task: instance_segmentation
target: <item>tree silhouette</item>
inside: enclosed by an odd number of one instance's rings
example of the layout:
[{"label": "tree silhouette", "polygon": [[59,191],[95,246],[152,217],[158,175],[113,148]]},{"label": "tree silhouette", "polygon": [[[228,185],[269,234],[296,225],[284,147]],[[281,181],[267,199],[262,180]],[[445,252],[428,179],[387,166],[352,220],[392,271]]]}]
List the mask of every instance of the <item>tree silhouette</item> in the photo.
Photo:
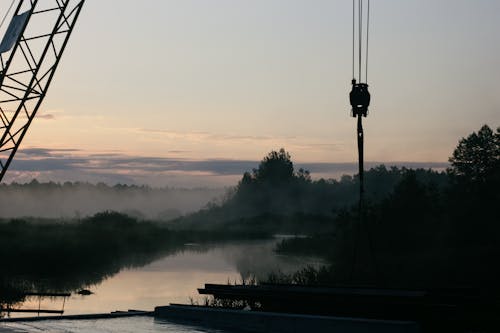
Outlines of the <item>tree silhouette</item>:
[{"label": "tree silhouette", "polygon": [[267,183],[273,185],[283,184],[288,183],[295,177],[294,173],[294,169],[290,154],[282,148],[278,151],[272,151],[260,162],[258,169],[253,169],[253,178],[260,183]]},{"label": "tree silhouette", "polygon": [[495,133],[485,124],[478,132],[474,132],[466,138],[462,138],[449,161],[451,162],[452,168],[448,170],[452,183],[448,195],[448,206],[447,210],[451,220],[454,221],[454,230],[456,234],[456,243],[464,244],[472,240],[478,244],[482,244],[483,248],[487,246],[497,246],[497,241],[500,234],[500,224],[491,222],[498,220],[498,203],[500,199],[500,194],[498,190],[500,186],[500,128]]},{"label": "tree silhouette", "polygon": [[450,174],[460,179],[475,182],[485,182],[499,170],[500,152],[500,128],[494,133],[488,125],[484,125],[478,132],[474,132],[466,138],[462,138],[449,160],[452,166],[449,170]]}]

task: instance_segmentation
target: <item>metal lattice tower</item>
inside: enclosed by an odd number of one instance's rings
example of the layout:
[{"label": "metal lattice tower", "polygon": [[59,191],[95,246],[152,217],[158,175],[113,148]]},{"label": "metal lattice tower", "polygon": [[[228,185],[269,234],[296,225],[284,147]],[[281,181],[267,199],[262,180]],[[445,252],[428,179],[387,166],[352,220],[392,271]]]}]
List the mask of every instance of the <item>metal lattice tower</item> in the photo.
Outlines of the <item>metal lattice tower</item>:
[{"label": "metal lattice tower", "polygon": [[19,0],[14,10],[12,18],[0,45],[0,181],[2,180],[45,96],[65,48],[75,25],[85,0]]}]

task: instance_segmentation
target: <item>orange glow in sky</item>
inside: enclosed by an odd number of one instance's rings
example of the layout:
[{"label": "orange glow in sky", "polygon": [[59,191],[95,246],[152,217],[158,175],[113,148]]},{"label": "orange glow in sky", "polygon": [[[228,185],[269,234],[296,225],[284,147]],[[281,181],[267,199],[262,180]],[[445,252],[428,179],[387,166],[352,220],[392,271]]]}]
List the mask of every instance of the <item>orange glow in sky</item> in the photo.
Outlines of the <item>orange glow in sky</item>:
[{"label": "orange glow in sky", "polygon": [[[259,160],[270,151],[283,147],[291,153],[294,160],[303,163],[325,162],[329,163],[352,162],[357,160],[355,121],[349,117],[350,106],[348,100],[352,67],[351,1],[262,0],[248,1],[213,0],[156,0],[127,1],[87,1],[48,94],[21,148],[73,149],[82,155],[98,153],[201,160],[208,159]],[[446,162],[459,139],[486,124],[496,128],[500,123],[500,96],[498,88],[500,73],[500,2],[484,0],[477,1],[381,0],[372,3],[368,84],[372,95],[370,114],[365,122],[365,154],[368,161]],[[0,14],[5,12],[7,4],[0,4]]]}]

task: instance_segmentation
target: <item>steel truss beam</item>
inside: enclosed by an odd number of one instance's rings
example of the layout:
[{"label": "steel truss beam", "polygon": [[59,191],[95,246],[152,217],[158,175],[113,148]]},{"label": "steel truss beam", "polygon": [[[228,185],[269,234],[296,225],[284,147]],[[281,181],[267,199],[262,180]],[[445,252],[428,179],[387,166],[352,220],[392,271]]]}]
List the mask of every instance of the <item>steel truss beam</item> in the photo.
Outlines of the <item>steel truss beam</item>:
[{"label": "steel truss beam", "polygon": [[2,180],[45,96],[65,48],[75,25],[85,0],[20,0],[14,12],[14,17],[27,12],[27,18],[14,46],[8,52],[0,53],[0,181]]}]

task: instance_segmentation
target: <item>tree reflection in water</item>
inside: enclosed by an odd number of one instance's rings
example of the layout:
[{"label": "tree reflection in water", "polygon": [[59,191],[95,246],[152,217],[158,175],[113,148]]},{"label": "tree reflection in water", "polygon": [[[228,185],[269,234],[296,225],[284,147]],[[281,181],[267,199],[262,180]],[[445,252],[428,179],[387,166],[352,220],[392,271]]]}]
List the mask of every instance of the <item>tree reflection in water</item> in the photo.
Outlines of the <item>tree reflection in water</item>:
[{"label": "tree reflection in water", "polygon": [[[5,251],[0,268],[0,309],[20,307],[27,299],[26,293],[70,293],[99,284],[125,268],[141,267],[162,256],[181,250],[186,239],[184,234],[178,232],[174,234],[164,227],[148,222],[144,222],[116,213],[100,213],[77,223],[65,224],[30,223],[24,220],[14,220],[0,224],[0,243]],[[6,248],[11,255],[6,256]]]}]

